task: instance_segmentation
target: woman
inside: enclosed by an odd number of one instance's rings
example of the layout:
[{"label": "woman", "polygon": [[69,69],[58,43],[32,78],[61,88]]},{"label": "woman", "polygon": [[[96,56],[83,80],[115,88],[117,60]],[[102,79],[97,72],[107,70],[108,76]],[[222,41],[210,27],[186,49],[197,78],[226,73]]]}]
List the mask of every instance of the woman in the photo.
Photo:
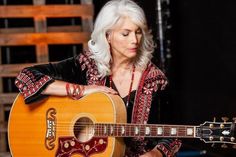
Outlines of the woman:
[{"label": "woman", "polygon": [[[128,123],[158,123],[157,118],[158,98],[160,91],[164,89],[167,81],[164,75],[154,64],[150,62],[154,48],[154,43],[151,35],[148,29],[144,13],[142,9],[134,2],[130,0],[111,0],[101,10],[97,17],[91,37],[91,39],[88,43],[89,50],[76,56],[57,63],[51,64],[41,65],[30,67],[23,69],[16,79],[15,83],[25,98],[25,103],[30,103],[48,96],[49,95],[68,96],[74,99],[78,99],[81,97],[97,91],[113,94],[118,94],[122,97],[127,109]],[[136,156],[145,157],[151,157],[174,156],[180,146],[180,142],[176,140],[164,140],[127,138],[126,141],[126,151],[125,156],[136,157]],[[141,110],[146,112],[139,112]]]}]

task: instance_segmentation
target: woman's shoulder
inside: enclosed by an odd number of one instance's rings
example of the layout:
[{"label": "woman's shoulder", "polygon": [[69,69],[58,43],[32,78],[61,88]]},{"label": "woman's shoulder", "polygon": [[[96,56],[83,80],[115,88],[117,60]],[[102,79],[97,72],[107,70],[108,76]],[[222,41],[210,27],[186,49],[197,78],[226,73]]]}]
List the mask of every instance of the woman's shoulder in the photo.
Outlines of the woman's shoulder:
[{"label": "woman's shoulder", "polygon": [[82,68],[83,71],[86,67],[89,68],[96,68],[93,66],[96,66],[94,59],[91,58],[92,54],[91,52],[86,50],[87,51],[84,51],[77,55],[76,59],[80,64]]},{"label": "woman's shoulder", "polygon": [[77,58],[77,60],[81,61],[79,62],[86,61],[91,61],[90,55],[91,56],[92,55],[90,51],[89,51],[86,50],[82,52],[78,54],[76,58]]},{"label": "woman's shoulder", "polygon": [[158,78],[167,79],[164,73],[159,67],[154,64],[155,63],[150,62],[147,67],[146,69],[147,71],[147,76],[154,78]]},{"label": "woman's shoulder", "polygon": [[144,77],[144,81],[146,85],[151,87],[154,88],[155,92],[158,89],[164,89],[168,82],[167,78],[163,71],[154,64],[155,63],[150,62],[147,67],[145,71],[144,70],[145,75]]}]

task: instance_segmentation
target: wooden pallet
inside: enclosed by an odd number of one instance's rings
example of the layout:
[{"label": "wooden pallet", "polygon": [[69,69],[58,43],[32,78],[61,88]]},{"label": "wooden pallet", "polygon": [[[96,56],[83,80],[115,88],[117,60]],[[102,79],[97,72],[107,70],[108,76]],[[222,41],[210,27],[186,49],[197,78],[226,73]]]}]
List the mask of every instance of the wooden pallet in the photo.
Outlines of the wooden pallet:
[{"label": "wooden pallet", "polygon": [[[0,19],[17,18],[32,18],[34,22],[34,27],[6,28],[0,28],[0,56],[2,55],[2,46],[27,46],[34,45],[36,48],[36,62],[34,63],[2,64],[2,58],[0,57],[0,128],[0,156],[9,156],[8,148],[6,138],[7,140],[7,122],[6,113],[9,112],[11,105],[14,100],[17,93],[4,93],[3,78],[14,78],[19,72],[22,68],[36,64],[44,63],[49,61],[49,48],[48,48],[50,44],[54,45],[77,44],[82,44],[84,49],[88,45],[86,44],[89,39],[93,23],[94,8],[91,0],[81,0],[81,4],[76,4],[70,5],[64,4],[46,5],[45,0],[32,0],[33,5],[0,5]],[[76,17],[81,17],[81,25],[51,26],[47,26],[47,18],[73,18]]]}]

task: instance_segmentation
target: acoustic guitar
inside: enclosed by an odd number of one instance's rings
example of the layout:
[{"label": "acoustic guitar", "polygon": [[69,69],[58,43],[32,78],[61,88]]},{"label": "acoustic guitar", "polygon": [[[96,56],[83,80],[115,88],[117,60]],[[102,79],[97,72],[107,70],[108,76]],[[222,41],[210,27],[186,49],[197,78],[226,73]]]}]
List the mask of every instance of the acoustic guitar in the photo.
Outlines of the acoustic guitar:
[{"label": "acoustic guitar", "polygon": [[141,124],[126,124],[126,108],[121,98],[116,95],[110,95],[99,92],[84,97],[79,100],[75,100],[65,97],[61,97],[51,96],[42,102],[35,103],[30,105],[25,104],[22,96],[18,95],[11,109],[9,120],[8,134],[10,150],[13,157],[88,157],[120,157],[124,155],[125,145],[122,138],[126,137],[145,137],[176,138],[198,138],[207,143],[222,143],[235,144],[235,122],[206,122],[198,126],[184,125]]}]

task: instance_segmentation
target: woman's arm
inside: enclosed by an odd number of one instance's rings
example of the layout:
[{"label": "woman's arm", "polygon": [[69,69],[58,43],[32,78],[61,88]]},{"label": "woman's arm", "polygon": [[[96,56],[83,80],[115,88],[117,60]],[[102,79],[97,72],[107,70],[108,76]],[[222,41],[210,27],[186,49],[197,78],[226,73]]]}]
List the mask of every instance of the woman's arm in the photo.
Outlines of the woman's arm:
[{"label": "woman's arm", "polygon": [[[48,95],[67,96],[66,85],[68,82],[61,81],[57,80],[54,80],[56,81],[47,86],[45,90],[41,93],[43,94]],[[94,92],[99,92],[97,91],[113,94],[117,94],[117,91],[114,90],[110,88],[104,86],[92,85],[82,85],[80,86],[84,86],[84,91],[82,96],[87,95]]]},{"label": "woman's arm", "polygon": [[[51,89],[58,89],[56,88],[62,89],[64,84],[63,81],[66,82],[81,83],[83,82],[82,77],[78,77],[82,74],[80,66],[77,60],[76,61],[76,57],[74,57],[61,61],[57,63],[53,63],[38,65],[30,67],[24,68],[19,74],[16,78],[15,83],[16,87],[17,87],[24,97],[26,103],[30,103],[35,101],[40,100],[46,97],[45,93],[41,93],[47,88],[50,92],[51,87],[55,87]],[[65,90],[57,90],[59,91],[54,90],[55,92],[50,94],[55,94],[65,95]],[[55,80],[59,80],[63,82],[58,82]],[[47,86],[52,85],[49,87]]]},{"label": "woman's arm", "polygon": [[109,93],[114,94],[118,93],[112,89],[102,86],[93,85],[87,86],[86,71],[82,72],[78,57],[73,57],[56,63],[52,63],[41,65],[37,65],[32,67],[28,67],[22,70],[16,78],[15,83],[17,87],[24,97],[27,104],[35,101],[40,100],[50,95],[65,96],[67,95],[66,86],[67,83],[70,83],[84,86],[84,92],[82,96],[89,94],[93,92],[100,91]]}]

